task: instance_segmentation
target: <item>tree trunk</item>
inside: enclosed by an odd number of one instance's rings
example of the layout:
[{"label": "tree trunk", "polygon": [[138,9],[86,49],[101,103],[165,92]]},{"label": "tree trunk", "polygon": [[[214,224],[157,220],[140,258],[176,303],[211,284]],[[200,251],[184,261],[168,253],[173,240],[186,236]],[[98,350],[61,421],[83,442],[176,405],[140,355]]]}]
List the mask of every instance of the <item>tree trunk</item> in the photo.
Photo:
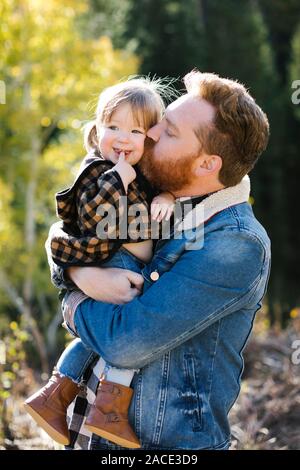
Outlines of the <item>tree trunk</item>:
[{"label": "tree trunk", "polygon": [[46,350],[45,343],[39,329],[36,324],[31,311],[26,305],[24,299],[20,297],[15,287],[11,284],[6,275],[1,269],[0,271],[0,286],[6,294],[23,318],[26,326],[30,331],[33,337],[36,342],[37,349],[40,357],[41,365],[43,373],[49,373],[48,359]]},{"label": "tree trunk", "polygon": [[49,373],[49,365],[48,361],[47,350],[44,339],[36,322],[33,316],[31,303],[32,301],[34,287],[33,284],[33,275],[35,267],[35,252],[36,234],[35,211],[35,200],[37,181],[37,174],[38,159],[40,152],[40,144],[39,139],[33,136],[32,140],[30,160],[30,168],[25,200],[26,201],[25,214],[25,245],[27,253],[27,258],[26,275],[23,286],[23,299],[24,301],[23,316],[26,323],[30,329],[36,342],[36,346],[40,357],[42,369],[43,373]]}]

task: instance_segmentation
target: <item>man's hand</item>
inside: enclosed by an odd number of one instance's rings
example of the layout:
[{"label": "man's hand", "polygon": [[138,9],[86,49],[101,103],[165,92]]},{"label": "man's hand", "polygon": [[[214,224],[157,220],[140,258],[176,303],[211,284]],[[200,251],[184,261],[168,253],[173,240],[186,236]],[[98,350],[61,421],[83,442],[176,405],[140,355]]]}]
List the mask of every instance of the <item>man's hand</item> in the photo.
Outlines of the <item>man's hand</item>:
[{"label": "man's hand", "polygon": [[115,304],[124,304],[129,302],[137,296],[141,294],[144,280],[142,275],[129,270],[118,268],[79,267],[72,267],[67,270],[68,275],[79,288],[83,292],[88,296],[95,300]]}]

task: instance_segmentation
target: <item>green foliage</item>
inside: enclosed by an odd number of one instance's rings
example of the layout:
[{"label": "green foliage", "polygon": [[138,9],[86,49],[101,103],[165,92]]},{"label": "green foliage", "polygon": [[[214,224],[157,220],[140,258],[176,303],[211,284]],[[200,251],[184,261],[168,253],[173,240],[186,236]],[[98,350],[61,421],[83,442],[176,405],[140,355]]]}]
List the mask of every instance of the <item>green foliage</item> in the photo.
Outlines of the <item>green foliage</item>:
[{"label": "green foliage", "polygon": [[[153,75],[179,77],[195,67],[238,79],[246,85],[269,116],[271,127],[271,137],[268,150],[258,164],[252,176],[254,210],[269,232],[273,243],[273,263],[268,297],[270,320],[283,323],[289,312],[299,301],[300,253],[298,249],[299,220],[297,206],[299,164],[299,106],[291,104],[291,81],[300,79],[300,6],[298,0],[246,0],[242,2],[210,0],[139,0],[116,0],[64,1],[3,0],[0,5],[0,45],[0,79],[6,84],[6,105],[0,104],[0,212],[0,323],[15,321],[24,316],[25,307],[36,321],[49,354],[49,330],[58,309],[57,292],[50,283],[44,244],[50,224],[55,220],[54,193],[71,184],[84,153],[81,126],[92,118],[98,95],[103,88],[127,76],[138,72]],[[28,314],[23,327],[29,329]]]},{"label": "green foliage", "polygon": [[187,0],[183,2],[179,0],[142,0],[138,2],[130,0],[105,2],[101,0],[90,0],[91,12],[85,16],[86,21],[85,29],[97,38],[102,27],[112,39],[114,45],[132,51],[140,57],[139,73],[144,74],[177,77],[181,76],[194,67],[203,65],[204,50],[203,43],[203,27],[201,3],[196,0]]},{"label": "green foliage", "polygon": [[[85,1],[57,1],[2,0],[0,7],[0,41],[1,45],[0,68],[0,78],[6,84],[6,105],[0,105],[0,204],[1,210],[0,233],[0,307],[3,315],[14,319],[23,314],[27,328],[34,329],[38,339],[38,329],[44,336],[57,308],[57,293],[51,285],[44,246],[50,224],[55,220],[54,193],[69,185],[74,178],[76,167],[85,155],[81,128],[84,123],[94,117],[95,104],[102,89],[137,71],[138,59],[126,51],[114,50],[109,38],[104,36],[95,39],[82,37],[77,27],[77,17],[85,14],[87,6]],[[38,342],[41,355],[45,346],[43,341]],[[32,323],[32,318],[38,320]]]},{"label": "green foliage", "polygon": [[[0,414],[1,418],[0,423],[4,425],[6,417],[5,414],[5,404],[7,399],[12,396],[16,396],[21,390],[25,384],[26,380],[25,373],[26,368],[25,363],[25,358],[24,345],[29,339],[27,334],[15,321],[5,325],[1,321],[0,326],[1,337],[0,344]],[[0,424],[0,438],[3,431]]]},{"label": "green foliage", "polygon": [[29,340],[28,334],[23,330],[20,327],[16,322],[11,322],[5,329],[1,328],[3,334],[0,346],[0,365],[1,369],[0,384],[0,400],[4,400],[10,396],[11,390],[16,382],[21,378],[23,378],[23,372],[22,372],[25,361],[25,357],[24,344]]},{"label": "green foliage", "polygon": [[264,18],[269,30],[269,40],[274,52],[277,71],[280,77],[282,86],[285,86],[288,78],[288,71],[291,58],[291,41],[300,20],[300,4],[298,0],[259,0],[259,2]]},{"label": "green foliage", "polygon": [[276,76],[271,49],[267,39],[267,31],[260,11],[256,3],[246,0],[238,6],[236,0],[229,0],[225,2],[220,2],[216,0],[210,0],[207,4],[205,16],[206,32],[206,67],[223,76],[228,76],[239,80],[251,89],[251,91],[259,102],[267,101],[267,97],[274,91],[274,83]]}]

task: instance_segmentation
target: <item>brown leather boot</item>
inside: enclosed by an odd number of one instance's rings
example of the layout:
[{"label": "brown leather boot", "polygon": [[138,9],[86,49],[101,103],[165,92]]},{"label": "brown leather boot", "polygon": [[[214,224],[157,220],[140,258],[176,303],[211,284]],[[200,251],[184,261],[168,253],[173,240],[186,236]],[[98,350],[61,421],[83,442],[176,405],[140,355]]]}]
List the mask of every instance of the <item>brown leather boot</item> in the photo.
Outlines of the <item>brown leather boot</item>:
[{"label": "brown leather boot", "polygon": [[66,419],[67,413],[67,409],[78,393],[81,387],[65,376],[60,375],[58,371],[54,370],[53,374],[46,385],[26,400],[24,406],[26,410],[37,423],[52,439],[61,444],[66,445],[70,444],[70,437]]},{"label": "brown leather boot", "polygon": [[133,393],[133,389],[123,385],[104,380],[100,380],[95,401],[89,413],[85,423],[85,427],[92,432],[119,445],[129,448],[140,448],[141,446],[139,441],[128,421],[128,410]]}]

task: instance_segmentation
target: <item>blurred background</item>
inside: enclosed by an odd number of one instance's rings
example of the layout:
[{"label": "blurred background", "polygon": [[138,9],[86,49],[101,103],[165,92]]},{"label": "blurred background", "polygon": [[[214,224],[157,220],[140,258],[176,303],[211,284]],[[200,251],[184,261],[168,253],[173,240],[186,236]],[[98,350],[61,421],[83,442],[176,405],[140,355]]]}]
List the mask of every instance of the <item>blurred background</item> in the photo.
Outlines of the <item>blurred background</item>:
[{"label": "blurred background", "polygon": [[51,285],[44,244],[50,224],[56,220],[53,194],[71,183],[84,153],[81,126],[93,117],[98,96],[103,88],[134,74],[177,78],[176,87],[183,90],[182,76],[194,67],[242,81],[269,117],[271,128],[270,145],[251,174],[252,188],[251,202],[256,215],[266,228],[272,241],[273,264],[269,287],[263,308],[257,317],[254,333],[245,353],[246,364],[241,395],[231,414],[234,449],[299,449],[300,399],[300,248],[299,186],[300,172],[300,0],[72,0],[1,0],[0,7],[0,340],[0,449],[54,448],[53,443],[37,430],[21,409],[22,399],[46,380],[52,367],[69,338],[61,327],[61,312],[56,289]]}]

